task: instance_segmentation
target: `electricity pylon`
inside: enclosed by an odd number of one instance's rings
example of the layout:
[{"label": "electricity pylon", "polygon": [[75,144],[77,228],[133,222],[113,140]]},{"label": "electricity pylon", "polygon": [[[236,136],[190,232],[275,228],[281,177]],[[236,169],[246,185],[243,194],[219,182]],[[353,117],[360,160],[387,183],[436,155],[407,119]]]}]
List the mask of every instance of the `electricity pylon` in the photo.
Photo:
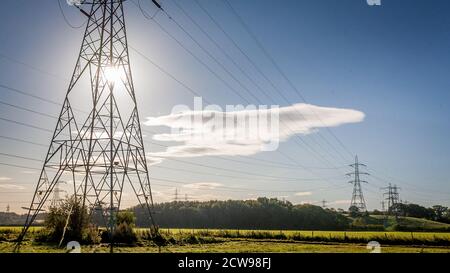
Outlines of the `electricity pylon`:
[{"label": "electricity pylon", "polygon": [[390,214],[394,213],[397,216],[398,211],[395,205],[399,203],[400,203],[400,199],[398,190],[401,189],[395,185],[391,185],[391,183],[389,183],[389,186],[381,189],[385,190],[384,196],[388,195],[387,196],[385,199],[386,200],[388,205],[387,208],[387,212]]},{"label": "electricity pylon", "polygon": [[84,206],[90,208],[90,214],[95,209],[99,209],[110,237],[111,252],[113,247],[112,236],[116,223],[116,216],[121,204],[122,192],[125,186],[133,190],[140,205],[146,208],[150,222],[154,225],[151,211],[153,203],[144,147],[129,57],[123,4],[124,0],[89,0],[75,6],[88,18],[78,59],[59,116],[28,213],[24,227],[18,239],[17,249],[30,226],[40,212],[45,210],[50,195],[59,181],[65,181],[72,185],[75,198]]},{"label": "electricity pylon", "polygon": [[355,163],[348,166],[350,166],[354,168],[354,172],[346,174],[349,176],[352,176],[354,179],[348,182],[352,184],[353,184],[353,191],[352,196],[351,203],[350,207],[355,207],[359,209],[359,211],[363,212],[367,211],[366,205],[361,186],[361,183],[368,183],[368,182],[360,179],[360,175],[370,175],[366,172],[360,172],[360,168],[358,167],[362,166],[366,167],[366,165],[358,162],[358,156],[355,156]]},{"label": "electricity pylon", "polygon": [[53,190],[53,198],[51,201],[51,207],[57,207],[61,204],[63,200],[60,195],[60,193],[66,192],[65,190],[61,190],[59,186],[61,184],[66,184],[66,182],[64,181],[58,181],[55,186]]}]

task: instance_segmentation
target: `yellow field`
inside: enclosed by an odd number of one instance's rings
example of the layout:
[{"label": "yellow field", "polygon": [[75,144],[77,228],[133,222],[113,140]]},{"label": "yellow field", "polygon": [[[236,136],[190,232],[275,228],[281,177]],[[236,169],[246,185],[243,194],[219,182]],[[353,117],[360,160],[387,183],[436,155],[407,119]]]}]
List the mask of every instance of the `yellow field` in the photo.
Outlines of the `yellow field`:
[{"label": "yellow field", "polygon": [[[407,232],[393,231],[389,232],[379,231],[321,231],[277,230],[247,230],[225,229],[170,229],[161,228],[160,232],[165,235],[172,236],[180,236],[193,235],[201,237],[243,238],[270,239],[295,239],[333,241],[357,240],[364,241],[376,240],[383,241],[405,241],[403,242],[414,241],[433,242],[438,240],[450,242],[450,233],[436,232]],[[0,227],[0,233],[19,233],[23,227]],[[29,232],[32,233],[40,230],[43,227],[30,227]],[[149,229],[144,228],[136,228],[136,233],[141,234]]]},{"label": "yellow field", "polygon": [[[370,240],[383,239],[393,240],[391,239],[410,240],[427,240],[431,241],[436,240],[446,240],[450,241],[450,233],[430,232],[400,232],[396,231],[392,232],[376,231],[309,231],[287,230],[246,230],[224,229],[159,229],[162,233],[174,235],[181,234],[191,234],[201,236],[207,236],[220,237],[225,235],[227,237],[248,237],[253,235],[256,236],[261,235],[262,237],[267,234],[267,237],[280,235],[284,235],[288,238],[296,236],[304,238],[308,238],[341,239],[349,238],[350,239],[366,239]],[[141,227],[138,231],[145,231]]]},{"label": "yellow field", "polygon": [[[166,252],[302,252],[335,253],[354,252],[367,253],[367,242],[372,241],[377,241],[381,244],[383,252],[402,253],[400,252],[411,253],[450,252],[450,233],[426,232],[401,232],[329,231],[263,230],[202,229],[160,229],[160,233],[169,243],[160,249],[144,238],[149,229],[137,228],[136,232],[143,240],[139,246],[122,246],[117,248],[117,252],[155,252],[159,251]],[[64,249],[51,244],[33,243],[33,237],[42,227],[31,227],[28,235],[30,240],[24,241],[22,252],[64,252]],[[0,227],[0,252],[11,252],[14,247],[14,240],[21,231],[21,227]],[[83,246],[83,252],[108,252],[108,247],[104,244]]]}]

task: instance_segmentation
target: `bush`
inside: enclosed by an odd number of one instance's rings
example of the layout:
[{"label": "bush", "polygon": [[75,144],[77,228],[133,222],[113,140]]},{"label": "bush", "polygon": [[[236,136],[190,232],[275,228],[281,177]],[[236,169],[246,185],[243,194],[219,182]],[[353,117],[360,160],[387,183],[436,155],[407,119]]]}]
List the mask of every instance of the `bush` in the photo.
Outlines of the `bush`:
[{"label": "bush", "polygon": [[97,226],[91,224],[84,232],[83,237],[82,243],[85,244],[97,244],[101,242],[101,239],[100,232]]},{"label": "bush", "polygon": [[87,210],[76,197],[72,197],[65,200],[58,206],[54,206],[50,207],[49,212],[46,217],[44,224],[45,224],[44,230],[38,234],[37,239],[39,241],[52,242],[59,243],[63,237],[63,242],[72,241],[78,241],[82,242],[85,234],[89,227],[89,216]]},{"label": "bush", "polygon": [[113,235],[113,239],[115,243],[134,244],[136,243],[138,238],[137,237],[136,233],[134,231],[132,226],[125,222],[123,222],[119,224],[118,225],[114,231]]},{"label": "bush", "polygon": [[160,233],[158,227],[152,227],[148,230],[144,231],[141,237],[142,239],[147,240],[152,242],[156,245],[160,247],[165,246],[169,244],[175,244],[178,242],[172,236],[168,235],[165,237]]},{"label": "bush", "polygon": [[[117,213],[116,220],[116,224],[115,228],[113,232],[113,243],[121,243],[125,244],[134,245],[138,241],[138,237],[134,230],[135,224],[135,217],[133,213],[129,211],[122,211]],[[109,231],[102,232],[101,240],[104,242],[110,242],[111,237]]]}]

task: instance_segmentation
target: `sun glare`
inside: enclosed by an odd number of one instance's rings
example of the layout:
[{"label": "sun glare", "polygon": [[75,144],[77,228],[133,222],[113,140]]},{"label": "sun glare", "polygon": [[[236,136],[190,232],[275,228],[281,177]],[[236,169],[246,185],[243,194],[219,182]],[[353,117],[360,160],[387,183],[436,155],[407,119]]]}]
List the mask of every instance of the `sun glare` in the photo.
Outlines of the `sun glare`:
[{"label": "sun glare", "polygon": [[120,82],[123,78],[123,71],[118,67],[112,66],[110,66],[105,68],[104,73],[105,77],[108,82],[109,83],[113,83],[115,84]]}]

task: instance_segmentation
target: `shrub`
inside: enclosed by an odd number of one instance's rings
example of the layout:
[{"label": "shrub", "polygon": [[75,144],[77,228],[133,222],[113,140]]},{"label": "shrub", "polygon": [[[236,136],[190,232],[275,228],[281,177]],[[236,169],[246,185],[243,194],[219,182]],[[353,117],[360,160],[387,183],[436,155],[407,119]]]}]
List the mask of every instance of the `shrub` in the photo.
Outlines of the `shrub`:
[{"label": "shrub", "polygon": [[118,224],[118,225],[114,231],[113,235],[113,239],[115,243],[134,244],[137,242],[137,236],[133,229],[133,227],[126,222],[123,222]]},{"label": "shrub", "polygon": [[91,224],[84,232],[83,237],[83,241],[82,239],[83,244],[97,244],[101,242],[101,239],[100,232],[97,226]]},{"label": "shrub", "polygon": [[71,241],[73,240],[82,242],[85,233],[89,226],[88,213],[86,209],[77,198],[72,197],[65,200],[58,206],[51,206],[44,222],[45,226],[43,231],[38,234],[37,239],[38,241],[53,242],[59,243],[62,238],[64,242]]},{"label": "shrub", "polygon": [[[133,212],[127,211],[122,211],[117,213],[116,218],[116,225],[112,235],[114,243],[120,243],[134,245],[138,241],[138,237],[134,230],[135,224],[135,217]],[[110,242],[110,232],[106,231],[101,234],[101,241],[106,242]]]}]

